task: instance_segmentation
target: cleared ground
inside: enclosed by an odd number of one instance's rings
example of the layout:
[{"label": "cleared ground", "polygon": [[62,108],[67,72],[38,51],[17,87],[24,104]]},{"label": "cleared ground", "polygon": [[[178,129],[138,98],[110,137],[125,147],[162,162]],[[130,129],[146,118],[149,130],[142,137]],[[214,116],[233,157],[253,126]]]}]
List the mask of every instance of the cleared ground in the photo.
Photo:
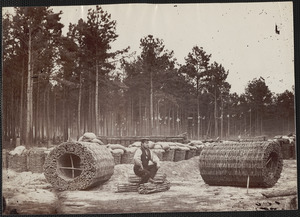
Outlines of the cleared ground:
[{"label": "cleared ground", "polygon": [[283,170],[280,178],[274,187],[268,189],[258,188],[250,188],[247,194],[247,189],[239,187],[210,186],[204,183],[200,175],[198,164],[199,157],[194,157],[191,159],[178,162],[162,162],[161,170],[167,174],[167,178],[171,183],[171,187],[169,191],[145,195],[138,194],[137,192],[116,193],[116,184],[123,182],[127,182],[128,175],[132,170],[132,165],[124,164],[115,166],[114,174],[111,179],[102,185],[86,191],[69,191],[59,192],[54,190],[47,182],[42,174],[33,173],[29,172],[17,173],[11,170],[3,170],[3,195],[6,197],[8,205],[6,214],[15,209],[20,214],[84,214],[119,213],[186,212],[243,211],[285,210],[296,209],[297,200],[292,196],[265,198],[261,193],[287,189],[297,189],[297,167],[296,160],[284,160]]}]

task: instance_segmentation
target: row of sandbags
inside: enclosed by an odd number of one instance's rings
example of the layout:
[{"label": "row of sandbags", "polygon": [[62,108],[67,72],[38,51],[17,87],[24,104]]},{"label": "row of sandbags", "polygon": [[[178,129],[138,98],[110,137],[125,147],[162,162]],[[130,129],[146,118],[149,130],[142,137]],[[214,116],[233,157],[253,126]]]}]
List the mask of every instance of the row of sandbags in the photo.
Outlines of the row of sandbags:
[{"label": "row of sandbags", "polygon": [[[175,161],[175,162],[189,159],[200,154],[205,145],[206,144],[197,144],[193,143],[185,144],[173,142],[155,142],[149,141],[149,147],[158,157],[162,161]],[[125,147],[119,144],[108,144],[107,146],[110,150],[115,160],[115,164],[133,164],[133,157],[136,150],[141,147],[141,142],[135,142],[127,147]]]}]

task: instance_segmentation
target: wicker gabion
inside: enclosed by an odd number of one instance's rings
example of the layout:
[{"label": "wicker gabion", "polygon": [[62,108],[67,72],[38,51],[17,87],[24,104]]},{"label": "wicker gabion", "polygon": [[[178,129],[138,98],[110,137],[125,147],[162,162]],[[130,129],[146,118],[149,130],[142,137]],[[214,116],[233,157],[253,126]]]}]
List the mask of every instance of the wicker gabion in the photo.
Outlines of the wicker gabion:
[{"label": "wicker gabion", "polygon": [[178,147],[175,151],[174,158],[174,162],[179,162],[177,161],[185,160],[186,153],[189,149],[188,148]]},{"label": "wicker gabion", "polygon": [[60,190],[77,190],[86,189],[108,180],[113,175],[114,169],[114,159],[108,148],[97,143],[83,142],[65,142],[53,149],[48,155],[45,161],[44,168],[44,174],[48,182],[51,183],[54,188]]},{"label": "wicker gabion", "polygon": [[135,152],[137,148],[136,147],[132,147],[130,148],[126,148],[126,150],[122,156],[121,159],[121,164],[133,164],[133,160]]},{"label": "wicker gabion", "polygon": [[34,173],[42,173],[43,171],[43,167],[45,160],[45,153],[44,155],[45,149],[39,148],[33,148],[28,151],[27,162],[27,167],[28,171],[30,171]]},{"label": "wicker gabion", "polygon": [[195,156],[196,154],[197,148],[189,148],[191,149],[187,151],[185,157],[186,161],[187,160]]},{"label": "wicker gabion", "polygon": [[200,173],[204,182],[210,185],[240,186],[245,187],[247,186],[248,178],[249,176],[249,187],[273,187],[280,177],[282,169],[283,163],[280,145],[276,142],[245,142],[247,143],[226,144],[216,143],[206,147],[202,151],[199,160],[199,165]]},{"label": "wicker gabion", "polygon": [[7,153],[7,167],[17,172],[23,172],[27,171],[27,154],[28,150],[24,147],[26,146],[19,146],[12,150]]},{"label": "wicker gabion", "polygon": [[8,167],[8,162],[6,161],[8,161],[7,157],[8,153],[7,155],[7,150],[6,149],[2,149],[2,168],[7,169]]},{"label": "wicker gabion", "polygon": [[169,148],[171,149],[166,150],[163,154],[162,160],[165,161],[173,161],[175,152],[175,149],[171,148],[173,149]]}]

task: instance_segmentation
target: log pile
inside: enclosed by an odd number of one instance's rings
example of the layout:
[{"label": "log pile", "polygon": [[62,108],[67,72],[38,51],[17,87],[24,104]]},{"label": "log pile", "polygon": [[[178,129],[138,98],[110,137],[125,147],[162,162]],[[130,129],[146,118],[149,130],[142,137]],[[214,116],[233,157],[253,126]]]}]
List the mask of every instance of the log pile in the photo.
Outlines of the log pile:
[{"label": "log pile", "polygon": [[247,187],[248,176],[249,178],[249,187],[273,187],[279,178],[282,170],[283,162],[280,146],[277,142],[271,141],[267,141],[265,142],[240,143],[228,144],[216,143],[206,147],[202,151],[200,155],[199,162],[200,174],[205,182],[210,185],[223,185]]},{"label": "log pile", "polygon": [[64,142],[52,150],[47,157],[44,166],[44,174],[47,180],[55,189],[62,190],[77,190],[86,189],[108,180],[113,175],[114,169],[114,159],[108,148],[104,145],[99,145],[98,143],[84,142]]}]

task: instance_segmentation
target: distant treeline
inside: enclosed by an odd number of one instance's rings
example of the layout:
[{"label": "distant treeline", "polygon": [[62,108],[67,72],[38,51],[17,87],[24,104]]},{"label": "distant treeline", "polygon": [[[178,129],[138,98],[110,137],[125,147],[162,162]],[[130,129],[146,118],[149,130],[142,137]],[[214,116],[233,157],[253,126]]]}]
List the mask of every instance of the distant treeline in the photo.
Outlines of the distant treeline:
[{"label": "distant treeline", "polygon": [[54,13],[50,7],[15,7],[15,14],[3,14],[3,94],[2,133],[4,141],[20,137],[22,145],[31,146],[49,140],[53,142],[64,141],[69,137],[76,139],[85,132],[93,132],[100,136],[128,136],[163,135],[173,136],[187,132],[189,139],[200,139],[221,137],[221,139],[242,136],[249,136],[285,134],[295,131],[294,110],[294,90],[277,94],[271,93],[263,77],[255,78],[249,82],[243,94],[230,93],[231,86],[226,80],[229,73],[220,63],[210,62],[211,54],[207,54],[203,48],[196,45],[186,56],[184,65],[177,64],[173,51],[166,50],[163,40],[150,35],[144,37],[139,41],[141,54],[130,53],[128,48],[112,52],[111,43],[118,39],[115,22],[100,6],[89,10],[86,21],[80,20],[76,23],[70,24],[67,35],[62,35],[63,24],[59,23],[62,12]]}]

